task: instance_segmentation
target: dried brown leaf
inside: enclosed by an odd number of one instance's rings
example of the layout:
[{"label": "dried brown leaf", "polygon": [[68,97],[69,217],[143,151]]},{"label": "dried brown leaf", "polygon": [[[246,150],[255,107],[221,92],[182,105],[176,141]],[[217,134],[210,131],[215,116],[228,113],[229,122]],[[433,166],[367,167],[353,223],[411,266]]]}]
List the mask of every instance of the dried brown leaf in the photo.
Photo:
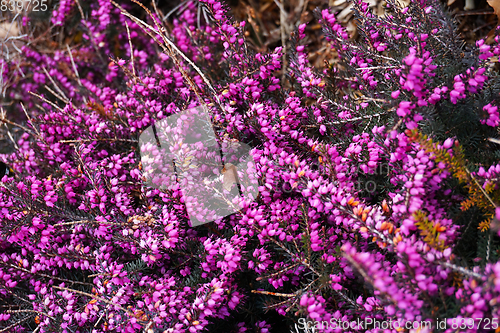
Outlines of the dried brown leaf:
[{"label": "dried brown leaf", "polygon": [[223,188],[228,191],[230,191],[232,187],[233,184],[237,184],[238,182],[237,170],[236,166],[230,163],[226,163],[223,170],[222,169],[223,177]]},{"label": "dried brown leaf", "polygon": [[494,13],[499,17],[500,20],[500,0],[487,0],[488,4],[494,9]]},{"label": "dried brown leaf", "polygon": [[0,23],[0,41],[4,41],[10,37],[14,37],[19,36],[19,30],[18,26],[16,22],[4,22]]}]

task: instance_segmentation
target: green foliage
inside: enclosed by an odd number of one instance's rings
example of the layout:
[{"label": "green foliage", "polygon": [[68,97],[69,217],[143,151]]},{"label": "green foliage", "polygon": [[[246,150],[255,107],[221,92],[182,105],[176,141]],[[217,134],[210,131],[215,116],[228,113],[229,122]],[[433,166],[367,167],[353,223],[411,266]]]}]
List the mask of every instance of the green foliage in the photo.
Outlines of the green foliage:
[{"label": "green foliage", "polygon": [[[468,198],[460,203],[462,210],[467,210],[474,206],[480,208],[483,213],[485,219],[480,223],[479,228],[483,231],[487,230],[494,215],[494,210],[496,206],[495,202],[500,202],[500,189],[491,181],[481,185],[476,178],[472,175],[467,166],[470,162],[465,157],[464,151],[461,145],[456,141],[452,154],[443,148],[439,148],[433,140],[415,130],[407,132],[411,140],[418,143],[425,148],[427,152],[431,152],[435,154],[437,163],[444,162],[453,175],[468,192]],[[440,169],[436,172],[442,172]]]},{"label": "green foliage", "polygon": [[441,232],[446,230],[444,227],[439,225],[439,223],[435,224],[429,220],[424,211],[416,211],[413,215],[416,220],[415,224],[418,228],[421,236],[424,237],[424,241],[430,246],[438,250],[443,251],[446,247],[443,240],[439,238]]}]

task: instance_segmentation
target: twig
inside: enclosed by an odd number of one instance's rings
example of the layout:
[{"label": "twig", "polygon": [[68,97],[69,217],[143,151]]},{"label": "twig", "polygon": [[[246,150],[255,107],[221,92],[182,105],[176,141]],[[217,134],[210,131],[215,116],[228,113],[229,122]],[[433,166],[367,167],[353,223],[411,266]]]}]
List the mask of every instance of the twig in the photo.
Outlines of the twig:
[{"label": "twig", "polygon": [[99,221],[81,220],[77,220],[79,221],[63,222],[55,224],[54,223],[54,227],[61,226],[71,225],[80,224],[86,224],[84,223],[93,224],[91,223],[106,225],[119,225],[119,226],[123,225],[122,223],[118,223],[105,221]]},{"label": "twig", "polygon": [[[182,6],[187,7],[189,5],[190,1],[185,2],[187,3],[181,3],[175,7],[163,17],[162,21],[164,21]],[[181,12],[184,11],[184,7],[182,11],[181,9]]]},{"label": "twig", "polygon": [[375,66],[373,67],[367,67],[361,68],[357,68],[355,69],[359,71],[366,70],[383,69],[394,69],[401,68],[401,66]]},{"label": "twig", "polygon": [[[471,225],[472,222],[472,218],[470,218],[466,228],[465,229],[461,234],[462,236],[466,234],[468,230]],[[460,242],[464,240],[464,237],[461,237],[457,242],[455,245],[455,248],[457,248],[460,243]]]},{"label": "twig", "polygon": [[65,103],[67,103],[67,101],[61,96],[52,90],[49,86],[45,85],[44,84],[44,88],[45,88],[56,97]]},{"label": "twig", "polygon": [[28,309],[24,309],[20,310],[7,310],[4,312],[8,313],[12,313],[10,314],[17,313],[35,313],[44,315],[52,319],[53,320],[55,320],[55,318],[46,313],[45,313],[41,311],[32,310]]},{"label": "twig", "polygon": [[[145,22],[132,15],[114,1],[111,2],[122,12],[122,14],[128,17],[135,22],[150,30],[147,34],[155,40],[169,56],[173,59],[182,75],[191,87],[201,103],[206,105],[206,104],[199,94],[198,88],[182,67],[180,63],[170,48],[171,48],[193,67],[213,93],[216,101],[223,112],[226,113],[226,111],[222,105],[216,91],[211,84],[202,71],[169,39],[166,36],[166,30],[158,25],[155,19],[154,21],[158,31]],[[153,17],[150,11],[142,4],[135,0],[131,0],[140,6],[152,17]],[[160,43],[154,34],[159,35],[165,43]]]},{"label": "twig", "polygon": [[7,125],[7,122],[3,120],[6,120],[5,117],[6,114],[3,108],[4,107],[1,107],[1,111],[0,115],[2,119],[0,120],[4,121],[4,124],[7,131],[7,134],[9,138],[12,142],[17,150],[19,150],[19,148],[10,131]]},{"label": "twig", "polygon": [[34,273],[22,267],[19,267],[15,265],[11,264],[9,264],[9,266],[15,269],[17,269],[27,273],[37,275],[51,279],[56,279],[65,282],[69,283],[74,284],[74,283],[84,285],[93,286],[93,284],[77,281],[69,280],[52,275],[48,275],[43,273],[36,272]]},{"label": "twig", "polygon": [[283,50],[283,54],[282,58],[283,64],[282,83],[283,85],[286,75],[286,48],[285,25],[286,19],[285,15],[286,13],[283,7],[282,3],[278,2],[278,0],[274,0],[275,3],[278,7],[280,11],[280,21],[281,41]]},{"label": "twig", "polygon": [[493,201],[491,198],[479,183],[476,179],[465,166],[465,170],[470,178],[474,181],[477,186],[481,191],[483,194],[493,206],[495,208],[499,207],[493,202]]},{"label": "twig", "polygon": [[[197,9],[197,26],[200,31],[201,29],[201,14],[202,10],[200,4]],[[188,30],[190,30],[187,27],[185,28]]]},{"label": "twig", "polygon": [[253,290],[251,292],[253,293],[267,295],[275,296],[279,297],[283,297],[292,298],[297,296],[297,293],[291,294],[289,294],[277,293],[265,291]]},{"label": "twig", "polygon": [[[83,24],[88,30],[88,35],[91,40],[92,45],[94,48],[98,56],[102,63],[106,62],[105,61],[100,52],[93,36],[93,34],[90,30],[88,26],[87,22],[83,22]],[[82,17],[82,20],[86,20],[84,13],[79,0],[76,0],[77,5],[80,13]]]},{"label": "twig", "polygon": [[333,291],[340,295],[343,299],[350,303],[352,306],[358,308],[356,309],[361,309],[361,306],[357,304],[354,300],[351,299],[346,295],[339,290],[335,290]]},{"label": "twig", "polygon": [[[388,114],[393,111],[394,108],[384,112],[383,112],[371,115],[367,115],[354,118],[346,119],[345,120],[332,122],[326,123],[323,125],[338,125],[356,121],[366,119],[370,119],[370,120],[375,117],[379,117]],[[305,127],[313,128],[317,128],[319,126],[317,125],[302,125]]]},{"label": "twig", "polygon": [[[205,83],[212,91],[216,100],[220,107],[223,112],[226,113],[223,107],[215,89],[213,87],[210,82],[206,77],[201,69],[194,64],[175,44],[171,40],[167,38],[166,34],[166,30],[162,27],[160,27],[154,18],[149,10],[136,0],[131,0],[138,4],[146,10],[151,17],[152,17],[159,32],[158,32],[166,44],[173,48],[181,57],[191,65],[202,78]],[[192,82],[190,79],[179,64],[179,68],[184,77],[184,75],[188,82]],[[154,29],[151,31],[155,31]]]},{"label": "twig", "polygon": [[474,33],[475,33],[480,30],[489,26],[495,24],[495,22],[490,22],[492,23],[486,23],[478,27],[471,31]]},{"label": "twig", "polygon": [[483,276],[479,274],[466,269],[462,267],[457,266],[448,262],[441,262],[441,264],[448,268],[461,273],[465,275],[473,277],[481,280],[484,278]]},{"label": "twig", "polygon": [[114,306],[119,308],[121,310],[128,314],[129,316],[134,317],[134,314],[130,311],[126,309],[119,304],[113,303],[113,302],[99,296],[91,294],[81,291],[64,287],[56,286],[52,286],[52,288],[72,292],[86,296]]},{"label": "twig", "polygon": [[299,265],[299,263],[295,263],[295,264],[290,265],[284,268],[279,271],[273,273],[266,276],[261,276],[256,278],[256,281],[260,281],[264,279],[278,275],[295,267],[298,265]]},{"label": "twig", "polygon": [[6,113],[2,106],[1,108],[0,106],[0,121],[7,123],[20,128],[29,133],[33,133],[29,129],[21,125],[11,121],[5,118]]},{"label": "twig", "polygon": [[[288,298],[283,301],[269,305],[266,305],[266,310],[267,310],[279,307],[286,304],[290,302],[290,299]],[[297,303],[298,299],[296,298],[293,303],[295,305]],[[285,312],[289,312],[287,311],[285,310]]]},{"label": "twig", "polygon": [[64,102],[69,103],[69,100],[62,90],[59,88],[52,77],[48,72],[44,66],[42,66],[42,68],[44,72],[56,89],[63,98],[64,96]]},{"label": "twig", "polygon": [[403,122],[404,118],[400,118],[396,124],[395,124],[391,130],[386,133],[389,133],[397,129]]},{"label": "twig", "polygon": [[4,78],[3,80],[4,74],[3,76],[4,69],[4,65],[0,66],[0,93],[1,93],[3,98],[5,99],[5,93],[7,88],[7,84],[5,84],[5,89],[4,86]]},{"label": "twig", "polygon": [[[369,120],[363,130],[363,132],[367,132],[366,131],[368,127],[371,123],[371,122],[373,119],[373,117],[370,117]],[[378,115],[379,121],[380,119],[380,112]]]},{"label": "twig", "polygon": [[486,252],[486,256],[485,261],[487,262],[489,261],[490,253],[491,244],[492,236],[491,237],[492,233],[490,231],[489,233],[487,245]]},{"label": "twig", "polygon": [[32,314],[8,326],[0,330],[0,333],[3,332],[11,332],[10,329],[16,327],[20,328],[19,327],[19,324],[25,321],[26,321],[34,316],[33,314]]},{"label": "twig", "polygon": [[[344,258],[346,258],[353,267],[359,272],[366,282],[370,283],[373,287],[374,286],[374,282],[373,280],[358,262],[356,262],[352,256],[346,253],[344,253]],[[337,291],[341,297],[348,301],[350,303],[354,306],[358,308],[361,308],[358,304],[351,300],[345,295],[341,292]],[[393,303],[394,304],[398,304],[396,303],[398,302],[393,299],[392,295],[388,295],[387,293],[381,291],[382,293],[387,295],[387,296]]]},{"label": "twig", "polygon": [[106,311],[103,311],[97,322],[94,324],[94,328],[97,327],[97,326],[103,317],[110,305],[109,304],[106,308]]},{"label": "twig", "polygon": [[[73,69],[75,73],[78,83],[82,88],[83,86],[79,76],[79,72],[78,71],[72,55],[72,53],[70,49],[68,44],[66,44],[67,49],[69,54]],[[83,95],[83,100],[86,104],[87,103],[87,99],[85,95]]]},{"label": "twig", "polygon": [[81,139],[65,140],[61,140],[57,142],[64,143],[79,143],[84,142],[103,141],[117,141],[126,142],[137,143],[138,141],[134,139],[128,139],[110,138],[103,138],[99,139]]},{"label": "twig", "polygon": [[125,21],[129,43],[131,58],[132,72],[134,77],[136,76],[134,62],[134,58],[133,49],[130,32],[129,27],[127,22]]},{"label": "twig", "polygon": [[[305,266],[315,274],[318,276],[322,275],[316,270],[306,261],[295,255],[288,249],[282,244],[281,244],[272,237],[267,235],[266,238],[270,240],[283,250],[290,255],[291,258],[298,260],[301,264]],[[262,230],[258,228],[254,225],[252,225],[252,228],[256,230],[259,234],[262,234]]]},{"label": "twig", "polygon": [[482,10],[478,11],[469,11],[459,12],[453,15],[456,16],[461,16],[478,15],[485,15],[494,14],[494,12],[492,11],[487,11]]},{"label": "twig", "polygon": [[488,138],[489,141],[500,145],[500,140],[495,138]]},{"label": "twig", "polygon": [[38,136],[39,138],[40,136],[40,134],[38,130],[35,126],[31,119],[31,118],[28,113],[23,103],[20,103],[23,110],[26,116],[29,123],[31,123],[31,124]]},{"label": "twig", "polygon": [[45,102],[57,109],[57,110],[62,112],[64,110],[52,102],[48,100],[42,96],[33,92],[29,91],[28,93],[39,98],[40,99]]},{"label": "twig", "polygon": [[305,12],[306,12],[309,2],[309,0],[305,0],[305,2],[302,8],[299,19],[301,19]]}]

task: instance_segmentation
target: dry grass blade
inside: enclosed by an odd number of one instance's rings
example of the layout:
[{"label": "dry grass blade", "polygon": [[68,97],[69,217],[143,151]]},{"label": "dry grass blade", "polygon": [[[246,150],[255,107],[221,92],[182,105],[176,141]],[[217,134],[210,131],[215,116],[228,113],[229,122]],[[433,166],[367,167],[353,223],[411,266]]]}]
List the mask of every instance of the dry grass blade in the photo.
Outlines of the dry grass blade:
[{"label": "dry grass blade", "polygon": [[62,112],[64,110],[52,102],[48,100],[42,96],[33,92],[29,91],[28,93],[32,95],[37,97],[48,104],[52,106],[58,110]]},{"label": "dry grass blade", "polygon": [[131,38],[129,26],[127,22],[125,22],[128,38],[129,43],[130,51],[131,58],[132,72],[134,76],[136,75],[135,71],[134,58],[133,48]]},{"label": "dry grass blade", "polygon": [[[63,100],[65,103],[69,103],[69,100],[62,90],[61,90],[55,82],[51,75],[50,75],[45,67],[42,67],[42,68],[44,72],[60,95],[62,96]],[[57,98],[57,95],[56,96]]]},{"label": "dry grass blade", "polygon": [[498,139],[492,138],[488,138],[489,141],[497,144],[500,144],[500,140]]},{"label": "dry grass blade", "polygon": [[[215,89],[198,66],[188,57],[167,37],[165,28],[161,27],[154,18],[150,10],[148,9],[142,4],[134,0],[131,0],[142,7],[153,19],[157,28],[157,30],[150,25],[131,14],[118,4],[112,0],[113,5],[120,9],[121,13],[135,22],[144,28],[146,28],[145,32],[157,42],[162,48],[172,59],[178,68],[181,74],[191,87],[201,103],[206,106],[206,104],[200,95],[199,89],[180,64],[180,62],[176,55],[177,54],[183,58],[188,64],[192,66],[212,92],[215,100],[223,112],[226,113],[225,109],[222,105]],[[160,36],[165,43],[161,43],[156,36]]]}]

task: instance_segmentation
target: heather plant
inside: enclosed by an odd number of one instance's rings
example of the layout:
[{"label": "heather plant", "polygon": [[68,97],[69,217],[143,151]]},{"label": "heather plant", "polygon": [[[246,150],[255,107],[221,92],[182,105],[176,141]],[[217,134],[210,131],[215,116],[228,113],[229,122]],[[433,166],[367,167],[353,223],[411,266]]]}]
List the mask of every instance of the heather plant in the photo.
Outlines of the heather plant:
[{"label": "heather plant", "polygon": [[[172,13],[136,2],[60,1],[46,20],[27,14],[10,19],[21,20],[20,32],[28,31],[16,56],[0,58],[3,97],[2,108],[3,133],[13,152],[1,155],[2,161],[11,166],[14,173],[4,176],[0,185],[0,330],[12,332],[197,332],[275,332],[290,331],[309,321],[304,329],[329,332],[379,332],[377,327],[358,322],[398,322],[406,332],[405,323],[428,321],[433,325],[420,331],[486,331],[497,326],[500,272],[498,235],[500,219],[498,179],[498,108],[499,80],[492,59],[500,55],[497,36],[492,46],[481,40],[471,46],[462,45],[452,18],[437,2],[413,2],[405,8],[390,0],[383,16],[375,16],[365,2],[353,2],[360,40],[354,42],[331,10],[316,10],[316,18],[338,59],[319,70],[308,62],[307,23],[297,26],[284,55],[282,47],[258,54],[246,45],[246,23],[232,21],[225,4],[218,1],[188,1]],[[219,144],[238,141],[250,145],[259,184],[258,198],[243,203],[239,212],[192,228],[180,184],[157,188],[147,182],[139,144],[140,133],[171,115],[197,107],[207,109]],[[395,325],[382,331],[398,332]],[[482,318],[471,323],[464,318]]]}]

